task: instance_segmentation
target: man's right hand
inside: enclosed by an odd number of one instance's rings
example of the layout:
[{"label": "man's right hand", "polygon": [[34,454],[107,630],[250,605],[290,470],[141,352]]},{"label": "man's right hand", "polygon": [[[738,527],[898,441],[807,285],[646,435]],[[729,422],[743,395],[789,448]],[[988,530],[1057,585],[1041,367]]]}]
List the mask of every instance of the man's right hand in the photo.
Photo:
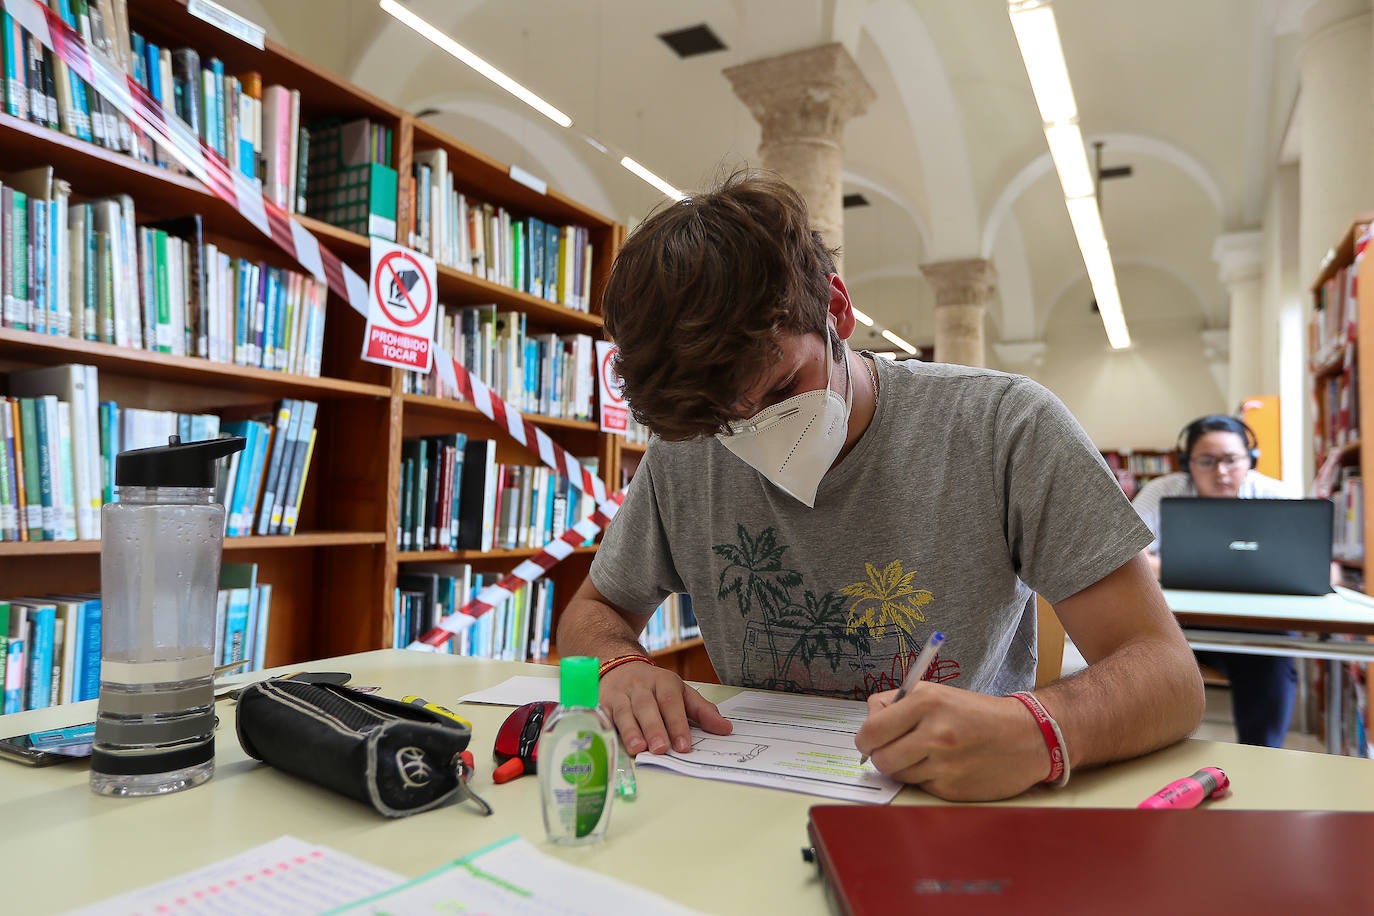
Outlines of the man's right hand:
[{"label": "man's right hand", "polygon": [[690,721],[712,734],[730,734],[733,725],[721,715],[716,705],[706,700],[675,673],[644,662],[631,662],[617,666],[600,681],[600,703],[610,714],[628,753],[634,755],[646,750],[661,755],[672,749],[684,753],[691,749]]}]

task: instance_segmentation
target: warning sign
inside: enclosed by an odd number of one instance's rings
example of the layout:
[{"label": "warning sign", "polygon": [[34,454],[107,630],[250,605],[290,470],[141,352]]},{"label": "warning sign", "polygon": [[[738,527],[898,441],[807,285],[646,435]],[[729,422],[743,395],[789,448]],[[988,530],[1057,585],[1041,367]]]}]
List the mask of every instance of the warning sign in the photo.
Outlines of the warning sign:
[{"label": "warning sign", "polygon": [[625,434],[630,414],[627,403],[622,394],[622,384],[620,378],[614,369],[613,360],[618,348],[611,342],[598,339],[595,343],[597,357],[600,427],[601,432]]},{"label": "warning sign", "polygon": [[410,249],[374,238],[371,244],[372,269],[370,273],[368,317],[362,357],[369,361],[427,373],[432,369],[434,331],[436,320],[436,272],[434,259]]}]

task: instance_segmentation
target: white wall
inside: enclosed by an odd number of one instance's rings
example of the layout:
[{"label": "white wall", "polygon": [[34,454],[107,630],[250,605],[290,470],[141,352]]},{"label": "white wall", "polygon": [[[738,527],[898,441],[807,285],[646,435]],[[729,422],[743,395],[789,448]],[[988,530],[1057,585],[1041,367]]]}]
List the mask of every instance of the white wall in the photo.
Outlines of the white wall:
[{"label": "white wall", "polygon": [[1039,381],[1060,397],[1100,448],[1169,448],[1183,425],[1199,415],[1226,410],[1225,397],[1201,340],[1202,318],[1187,288],[1174,278],[1153,269],[1124,269],[1119,277],[1128,314],[1133,347],[1113,352],[1106,342],[1099,317],[1086,307],[1092,296],[1086,280],[1068,290],[1050,317],[1045,333],[1046,351],[1040,367],[1017,369]]}]

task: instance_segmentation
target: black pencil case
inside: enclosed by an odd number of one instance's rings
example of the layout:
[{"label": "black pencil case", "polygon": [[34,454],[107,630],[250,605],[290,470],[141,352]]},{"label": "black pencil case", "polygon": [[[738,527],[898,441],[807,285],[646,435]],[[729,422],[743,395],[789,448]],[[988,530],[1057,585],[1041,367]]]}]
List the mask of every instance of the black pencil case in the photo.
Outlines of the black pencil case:
[{"label": "black pencil case", "polygon": [[244,751],[257,760],[367,804],[388,817],[400,817],[428,810],[453,800],[471,800],[490,815],[490,807],[471,792],[467,784],[472,772],[471,754],[464,754],[471,738],[469,727],[422,707],[356,691],[343,686],[277,678],[255,683],[243,689],[238,696],[237,734]]}]

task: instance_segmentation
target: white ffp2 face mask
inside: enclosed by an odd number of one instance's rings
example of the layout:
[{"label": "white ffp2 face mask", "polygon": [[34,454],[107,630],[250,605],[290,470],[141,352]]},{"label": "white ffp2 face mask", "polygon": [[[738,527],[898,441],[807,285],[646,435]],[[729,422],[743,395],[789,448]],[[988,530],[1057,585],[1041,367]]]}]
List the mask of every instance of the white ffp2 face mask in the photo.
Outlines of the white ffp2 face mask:
[{"label": "white ffp2 face mask", "polygon": [[844,447],[852,401],[852,382],[846,377],[845,396],[841,396],[829,387],[834,362],[828,332],[825,347],[827,366],[827,388],[802,393],[766,408],[748,419],[731,425],[731,433],[716,436],[724,446],[780,488],[810,508],[814,508],[819,483]]}]

